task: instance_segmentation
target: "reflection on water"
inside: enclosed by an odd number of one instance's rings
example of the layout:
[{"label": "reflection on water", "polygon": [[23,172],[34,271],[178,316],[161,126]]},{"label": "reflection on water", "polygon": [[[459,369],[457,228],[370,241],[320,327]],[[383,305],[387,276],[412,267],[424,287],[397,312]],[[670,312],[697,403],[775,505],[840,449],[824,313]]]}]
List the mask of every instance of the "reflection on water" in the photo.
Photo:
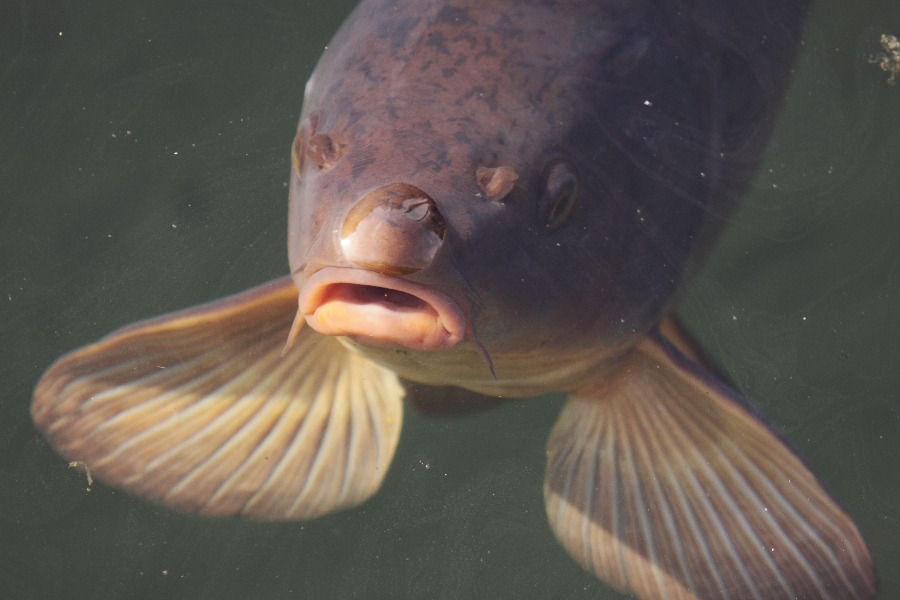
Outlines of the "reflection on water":
[{"label": "reflection on water", "polygon": [[[284,222],[289,150],[306,76],[352,1],[321,15],[287,2],[260,7],[217,3],[145,7],[116,3],[86,7],[18,5],[16,19],[3,20],[0,51],[0,183],[5,200],[0,207],[0,321],[5,392],[0,403],[0,594],[14,598],[477,597],[620,597],[571,563],[546,526],[541,490],[546,436],[561,406],[562,397],[504,403],[496,409],[456,419],[428,418],[409,410],[395,463],[380,493],[363,507],[302,525],[204,521],[178,516],[88,481],[49,450],[31,427],[26,411],[33,383],[56,356],[127,322],[241,289],[286,272]],[[818,8],[778,133],[754,192],[704,271],[682,301],[681,314],[740,387],[780,426],[856,518],[879,565],[883,598],[900,596],[900,577],[888,568],[900,555],[900,479],[895,459],[900,448],[896,328],[897,216],[898,90],[867,57],[877,50],[880,34],[900,32],[897,10],[887,1],[849,15],[827,3]]]}]

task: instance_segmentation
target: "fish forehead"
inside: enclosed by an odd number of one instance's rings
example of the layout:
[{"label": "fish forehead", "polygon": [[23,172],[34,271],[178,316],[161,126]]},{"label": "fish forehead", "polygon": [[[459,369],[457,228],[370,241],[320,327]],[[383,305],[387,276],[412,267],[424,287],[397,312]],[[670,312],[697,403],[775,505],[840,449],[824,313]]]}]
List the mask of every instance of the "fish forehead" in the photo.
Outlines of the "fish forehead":
[{"label": "fish forehead", "polygon": [[[613,29],[598,33],[599,19],[583,19],[591,3],[386,3],[364,2],[329,45],[307,87],[301,126],[314,122],[317,129],[349,144],[346,160],[329,176],[339,187],[334,199],[349,205],[364,191],[391,181],[404,181],[441,194],[447,212],[459,211],[459,220],[472,219],[472,207],[460,202],[449,205],[448,192],[457,190],[456,196],[471,199],[478,194],[474,170],[479,166],[513,165],[520,173],[533,173],[566,138],[565,132],[583,108],[584,96],[575,90],[579,77],[591,77],[604,52],[620,35]],[[581,19],[573,17],[579,7]],[[460,223],[460,230],[472,223]]]},{"label": "fish forehead", "polygon": [[[370,128],[383,136],[387,127],[407,135],[400,147],[414,146],[417,139],[428,138],[422,127],[451,137],[444,142],[448,148],[454,139],[470,146],[482,137],[492,146],[504,145],[495,135],[500,132],[511,137],[525,130],[539,136],[553,120],[548,107],[564,106],[565,91],[556,83],[564,74],[576,79],[586,65],[594,65],[602,52],[621,36],[621,27],[598,30],[605,22],[586,13],[594,5],[585,3],[435,2],[382,3],[365,1],[348,20],[324,54],[306,90],[304,115],[316,111],[321,129],[343,132],[365,142]],[[570,113],[580,109],[579,99],[574,97],[567,107]]]}]

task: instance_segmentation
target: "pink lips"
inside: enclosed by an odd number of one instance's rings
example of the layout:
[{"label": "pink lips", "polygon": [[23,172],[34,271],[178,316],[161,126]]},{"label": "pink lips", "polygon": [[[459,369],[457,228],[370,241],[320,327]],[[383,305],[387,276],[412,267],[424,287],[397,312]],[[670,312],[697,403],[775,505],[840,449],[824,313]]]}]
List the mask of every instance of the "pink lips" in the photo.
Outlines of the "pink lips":
[{"label": "pink lips", "polygon": [[298,308],[311,327],[322,334],[352,336],[364,343],[385,346],[398,345],[418,350],[437,350],[450,347],[464,339],[466,330],[465,316],[457,304],[445,295],[427,286],[372,271],[340,267],[329,267],[318,271],[306,280],[301,289]]}]

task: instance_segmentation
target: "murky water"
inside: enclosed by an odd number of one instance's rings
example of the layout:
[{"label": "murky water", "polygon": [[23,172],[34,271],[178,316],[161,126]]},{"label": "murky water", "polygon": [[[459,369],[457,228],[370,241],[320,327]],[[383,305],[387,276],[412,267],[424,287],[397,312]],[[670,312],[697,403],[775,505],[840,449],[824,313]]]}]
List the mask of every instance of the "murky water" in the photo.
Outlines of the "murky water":
[{"label": "murky water", "polygon": [[[32,387],[53,358],[128,322],[223,295],[286,273],[285,230],[289,152],[305,81],[319,54],[353,2],[168,2],[6,2],[0,13],[0,338],[0,598],[191,598],[620,598],[618,594],[583,572],[557,545],[546,522],[541,494],[545,439],[563,397],[505,403],[495,410],[454,419],[427,418],[408,410],[398,454],[381,492],[362,507],[308,523],[270,524],[192,519],[146,504],[86,479],[50,451],[30,424],[27,411]],[[882,598],[900,598],[900,361],[900,294],[900,89],[867,60],[882,33],[900,35],[900,4],[885,0],[860,6],[825,1],[814,14],[778,132],[754,192],[679,308],[683,318],[736,382],[791,439],[859,524],[880,569]]]}]

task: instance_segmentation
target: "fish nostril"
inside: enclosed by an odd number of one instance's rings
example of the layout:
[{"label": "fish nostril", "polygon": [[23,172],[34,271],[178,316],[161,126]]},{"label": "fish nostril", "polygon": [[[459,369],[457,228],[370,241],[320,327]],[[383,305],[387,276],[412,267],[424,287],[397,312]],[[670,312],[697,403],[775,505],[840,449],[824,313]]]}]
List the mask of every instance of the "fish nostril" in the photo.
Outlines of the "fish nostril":
[{"label": "fish nostril", "polygon": [[509,166],[494,167],[490,168],[482,166],[477,168],[476,173],[476,181],[482,194],[489,199],[495,202],[502,202],[510,193],[519,177],[515,169]]},{"label": "fish nostril", "polygon": [[446,228],[446,224],[433,199],[417,187],[403,183],[393,183],[368,193],[351,208],[344,220],[341,232],[341,249],[344,257],[357,266],[391,275],[405,275],[421,270],[431,263],[442,244]]},{"label": "fish nostril", "polygon": [[325,171],[331,169],[347,151],[348,145],[339,142],[330,136],[325,134],[315,134],[309,140],[309,147],[308,152],[314,163],[320,171]]}]

